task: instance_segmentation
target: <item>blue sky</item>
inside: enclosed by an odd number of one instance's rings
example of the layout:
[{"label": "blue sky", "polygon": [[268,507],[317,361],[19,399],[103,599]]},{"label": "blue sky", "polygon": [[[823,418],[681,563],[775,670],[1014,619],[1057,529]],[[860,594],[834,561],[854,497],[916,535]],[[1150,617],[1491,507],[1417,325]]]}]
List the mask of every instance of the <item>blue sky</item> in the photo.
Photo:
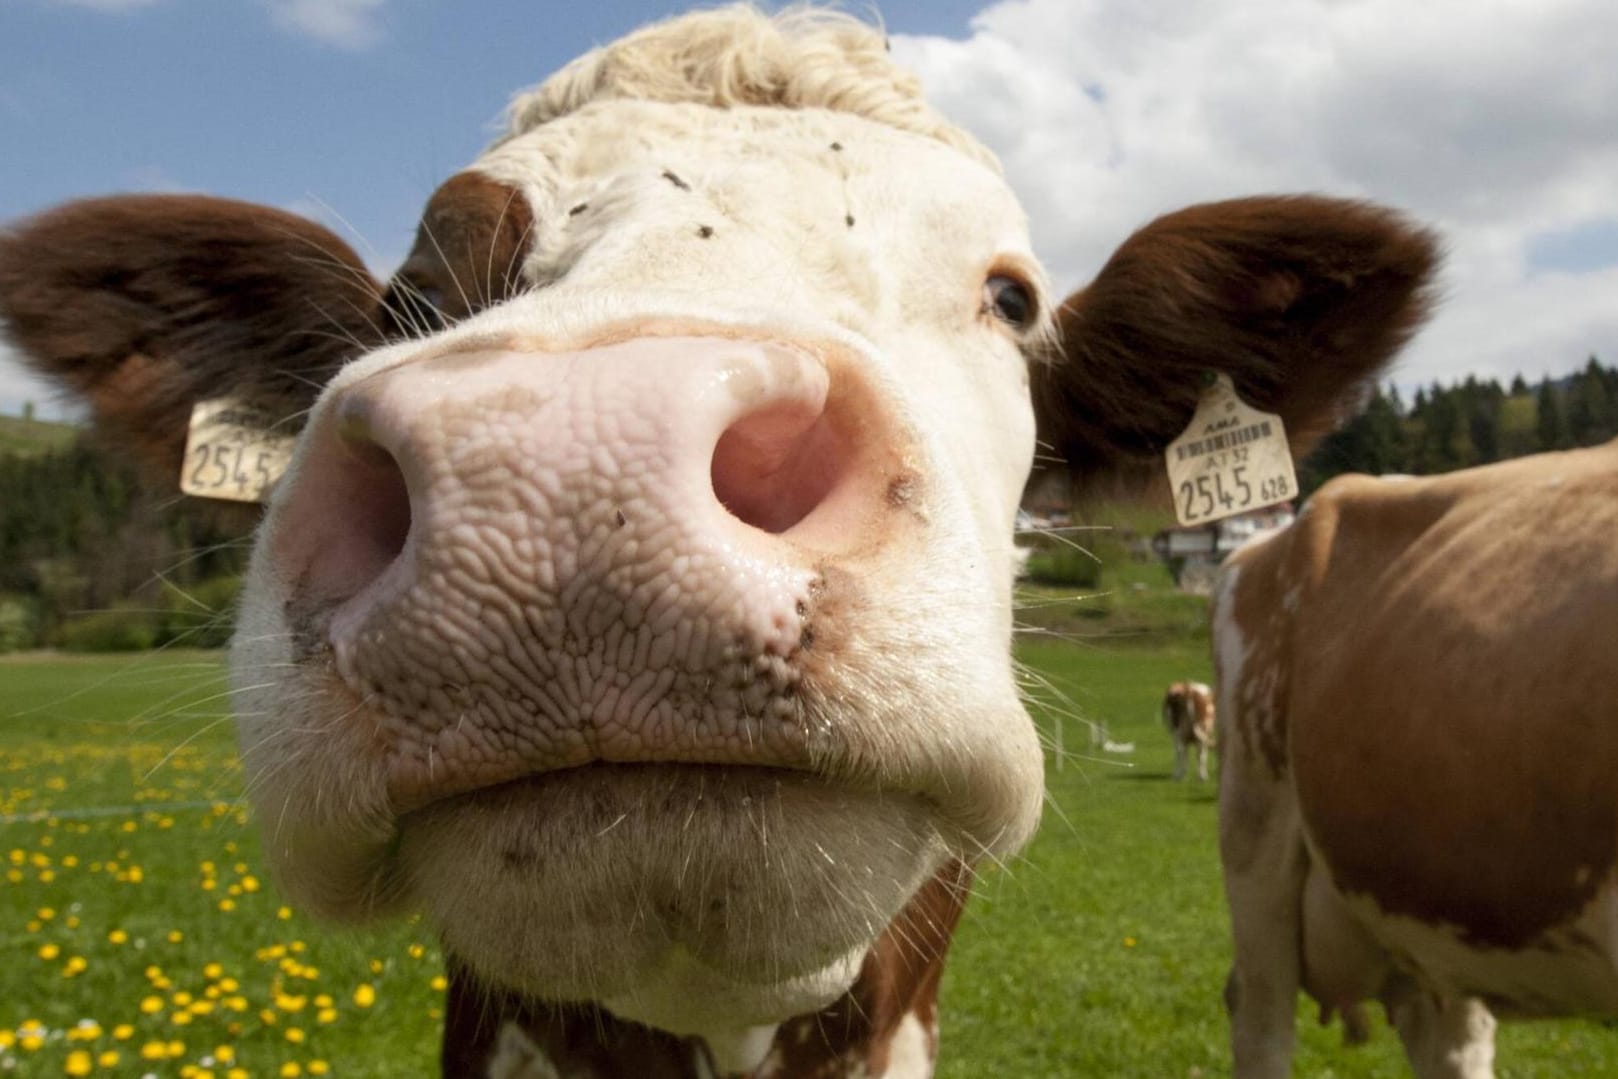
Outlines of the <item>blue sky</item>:
[{"label": "blue sky", "polygon": [[[347,0],[354,20],[332,19],[345,0],[276,6],[253,0],[102,0],[74,4],[55,0],[0,0],[0,145],[13,149],[0,155],[0,220],[14,219],[71,197],[127,190],[196,190],[317,212],[321,203],[342,216],[385,262],[407,249],[419,209],[434,186],[478,153],[508,97],[593,46],[687,5],[631,0],[558,3],[510,0],[476,4],[405,0],[373,5]],[[959,0],[885,3],[884,18],[893,31],[961,36],[978,4]]]},{"label": "blue sky", "polygon": [[[1409,350],[1395,377],[1402,385],[1461,378],[1560,375],[1594,354],[1618,363],[1618,72],[1609,43],[1618,40],[1618,5],[1606,0],[1422,0],[1242,0],[883,0],[896,59],[919,72],[936,105],[995,149],[1033,221],[1036,246],[1059,286],[1080,285],[1134,227],[1194,201],[1276,191],[1317,191],[1387,202],[1440,230],[1449,250],[1441,312]],[[199,191],[266,203],[308,214],[336,228],[383,273],[406,251],[425,197],[486,144],[506,100],[588,48],[689,5],[642,0],[571,0],[0,0],[0,224],[74,197],[120,191]],[[0,413],[47,396],[0,344]]]}]

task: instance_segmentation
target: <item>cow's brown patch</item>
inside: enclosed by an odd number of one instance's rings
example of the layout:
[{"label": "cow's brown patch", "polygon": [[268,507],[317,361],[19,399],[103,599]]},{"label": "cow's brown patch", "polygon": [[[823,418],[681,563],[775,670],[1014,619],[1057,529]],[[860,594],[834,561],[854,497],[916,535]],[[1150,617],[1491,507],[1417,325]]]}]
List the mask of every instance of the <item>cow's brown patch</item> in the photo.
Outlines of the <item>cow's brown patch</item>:
[{"label": "cow's brown patch", "polygon": [[1307,830],[1340,889],[1372,897],[1385,912],[1455,927],[1472,944],[1519,949],[1577,916],[1610,881],[1618,856],[1618,733],[1612,725],[1611,651],[1618,625],[1618,444],[1395,486],[1352,480],[1318,493],[1312,511],[1285,540],[1311,572],[1286,632],[1292,642],[1286,698],[1291,765]]}]

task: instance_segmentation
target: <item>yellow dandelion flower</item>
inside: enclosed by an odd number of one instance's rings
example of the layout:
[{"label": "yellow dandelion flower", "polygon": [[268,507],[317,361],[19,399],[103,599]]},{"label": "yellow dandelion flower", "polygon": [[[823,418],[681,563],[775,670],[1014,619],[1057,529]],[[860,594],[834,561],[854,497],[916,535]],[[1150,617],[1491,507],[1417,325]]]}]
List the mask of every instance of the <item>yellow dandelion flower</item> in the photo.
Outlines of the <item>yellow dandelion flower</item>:
[{"label": "yellow dandelion flower", "polygon": [[210,980],[217,980],[223,975],[223,968],[221,964],[217,962],[213,962],[205,965],[203,972],[204,976]]},{"label": "yellow dandelion flower", "polygon": [[166,1048],[168,1055],[172,1058],[177,1058],[183,1055],[185,1051],[185,1045],[183,1041],[176,1039],[172,1039],[167,1043]]},{"label": "yellow dandelion flower", "polygon": [[240,884],[241,888],[246,892],[251,893],[255,893],[260,890],[261,885],[259,879],[250,874],[242,877]]},{"label": "yellow dandelion flower", "polygon": [[154,995],[143,998],[139,1004],[139,1010],[144,1014],[154,1014],[161,1010],[164,1006],[164,1002],[162,998]]},{"label": "yellow dandelion flower", "polygon": [[329,1074],[330,1070],[329,1064],[323,1060],[316,1059],[308,1062],[305,1068],[310,1076],[321,1076]]},{"label": "yellow dandelion flower", "polygon": [[142,1045],[140,1055],[143,1060],[154,1061],[160,1061],[167,1058],[167,1044],[160,1041],[151,1041]]},{"label": "yellow dandelion flower", "polygon": [[335,1008],[327,1007],[319,1010],[316,1014],[317,1023],[328,1024],[335,1021],[338,1017],[338,1013]]},{"label": "yellow dandelion flower", "polygon": [[283,1064],[280,1069],[278,1075],[284,1079],[295,1079],[302,1074],[301,1066],[296,1062],[289,1061]]},{"label": "yellow dandelion flower", "polygon": [[435,991],[444,992],[447,987],[447,978],[443,975],[435,975],[430,981],[430,987]]},{"label": "yellow dandelion flower", "polygon": [[240,1068],[233,1068],[226,1072],[225,1079],[249,1079],[249,1073],[246,1069]]},{"label": "yellow dandelion flower", "polygon": [[64,1064],[64,1074],[71,1076],[85,1076],[90,1075],[94,1067],[94,1061],[91,1054],[84,1050],[74,1050],[68,1054]]},{"label": "yellow dandelion flower", "polygon": [[38,950],[38,955],[40,959],[48,961],[54,960],[59,956],[61,951],[60,946],[54,943],[49,943],[41,946]]},{"label": "yellow dandelion flower", "polygon": [[127,931],[120,929],[115,929],[108,933],[108,941],[115,945],[120,945],[126,943],[129,938]]},{"label": "yellow dandelion flower", "polygon": [[305,1033],[301,1028],[291,1027],[284,1030],[284,1036],[288,1042],[295,1044],[302,1044],[305,1040]]},{"label": "yellow dandelion flower", "polygon": [[194,1016],[187,1010],[171,1013],[170,1018],[171,1024],[183,1026],[192,1023]]},{"label": "yellow dandelion flower", "polygon": [[219,901],[217,908],[223,912],[230,912],[234,910],[236,905],[233,899],[226,898]]},{"label": "yellow dandelion flower", "polygon": [[144,875],[143,870],[140,866],[132,866],[128,870],[125,876],[126,882],[137,884],[142,883]]},{"label": "yellow dandelion flower", "polygon": [[353,1001],[356,1006],[363,1008],[370,1008],[376,1001],[376,992],[375,987],[367,983],[359,985],[353,992]]},{"label": "yellow dandelion flower", "polygon": [[317,1008],[331,1008],[334,1004],[333,998],[328,994],[323,993],[314,997],[313,1002]]},{"label": "yellow dandelion flower", "polygon": [[221,1044],[214,1049],[213,1055],[216,1061],[220,1063],[228,1064],[234,1061],[235,1057],[235,1051],[233,1046],[226,1044]]},{"label": "yellow dandelion flower", "polygon": [[407,953],[411,959],[421,959],[425,953],[425,947],[419,943],[411,943],[407,949]]},{"label": "yellow dandelion flower", "polygon": [[48,921],[52,919],[56,916],[56,912],[53,908],[47,907],[41,907],[36,912],[36,917],[43,921]]},{"label": "yellow dandelion flower", "polygon": [[277,918],[280,920],[289,920],[292,916],[292,911],[290,907],[282,906],[277,909]]},{"label": "yellow dandelion flower", "polygon": [[0,1029],[0,1051],[8,1050],[14,1047],[17,1041],[17,1037],[15,1033],[8,1029]]},{"label": "yellow dandelion flower", "polygon": [[167,939],[169,943],[179,943],[183,941],[184,937],[184,933],[179,930],[171,930],[167,935]]},{"label": "yellow dandelion flower", "polygon": [[133,1036],[134,1030],[133,1025],[128,1023],[115,1026],[112,1031],[112,1037],[116,1040],[127,1040]]},{"label": "yellow dandelion flower", "polygon": [[239,988],[239,984],[237,980],[231,977],[224,977],[219,980],[218,987],[223,993],[233,993]]},{"label": "yellow dandelion flower", "polygon": [[75,955],[68,958],[62,970],[62,977],[72,978],[87,969],[88,963],[84,957]]},{"label": "yellow dandelion flower", "polygon": [[120,1053],[116,1050],[109,1049],[102,1052],[96,1059],[97,1064],[102,1068],[109,1069],[116,1067],[121,1057]]},{"label": "yellow dandelion flower", "polygon": [[191,993],[182,990],[174,993],[171,998],[171,1001],[174,1005],[182,1007],[192,1002],[193,998]]}]

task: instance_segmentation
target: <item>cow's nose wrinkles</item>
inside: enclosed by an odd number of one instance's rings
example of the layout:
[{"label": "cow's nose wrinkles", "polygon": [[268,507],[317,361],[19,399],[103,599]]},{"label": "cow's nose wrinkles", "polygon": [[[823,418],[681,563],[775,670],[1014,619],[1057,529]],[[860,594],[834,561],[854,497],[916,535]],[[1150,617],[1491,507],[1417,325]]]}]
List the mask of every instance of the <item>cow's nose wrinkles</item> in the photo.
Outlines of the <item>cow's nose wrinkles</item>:
[{"label": "cow's nose wrinkles", "polygon": [[895,476],[908,475],[903,431],[876,385],[837,350],[724,337],[645,337],[584,349],[470,351],[407,361],[342,386],[320,409],[271,523],[266,550],[290,588],[292,615],[334,650],[336,672],[380,717],[379,742],[395,760],[396,794],[404,804],[522,775],[592,761],[681,761],[799,767],[806,758],[794,700],[806,647],[827,655],[830,623],[821,624],[825,573],[883,548],[896,519],[884,496]]}]

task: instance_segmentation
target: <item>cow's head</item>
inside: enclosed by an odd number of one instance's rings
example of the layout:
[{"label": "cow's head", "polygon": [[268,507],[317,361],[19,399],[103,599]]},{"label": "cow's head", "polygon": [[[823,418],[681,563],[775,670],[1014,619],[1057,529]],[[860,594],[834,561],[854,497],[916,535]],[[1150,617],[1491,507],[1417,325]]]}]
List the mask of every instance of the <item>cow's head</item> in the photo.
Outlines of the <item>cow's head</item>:
[{"label": "cow's head", "polygon": [[846,988],[868,946],[917,890],[951,861],[1006,856],[1030,836],[1042,801],[1041,752],[1010,663],[1013,517],[1040,439],[1085,483],[1138,474],[1185,425],[1207,372],[1224,369],[1253,403],[1284,412],[1294,433],[1319,432],[1419,321],[1432,242],[1390,214],[1358,203],[1270,198],[1203,207],[1159,220],[1130,239],[1089,287],[1063,303],[1048,290],[1016,202],[987,151],[929,110],[873,32],[844,17],[727,9],[659,25],[584,58],[514,105],[507,134],[430,198],[414,251],[387,287],[326,230],[278,211],[199,197],[125,197],[74,204],[35,219],[0,240],[0,309],[21,349],[88,399],[105,434],[172,475],[193,401],[232,393],[301,426],[299,450],[260,527],[232,660],[242,750],[268,853],[294,899],[338,919],[422,906],[481,976],[550,999],[585,999],[676,1032],[707,1032],[810,1011]]}]

